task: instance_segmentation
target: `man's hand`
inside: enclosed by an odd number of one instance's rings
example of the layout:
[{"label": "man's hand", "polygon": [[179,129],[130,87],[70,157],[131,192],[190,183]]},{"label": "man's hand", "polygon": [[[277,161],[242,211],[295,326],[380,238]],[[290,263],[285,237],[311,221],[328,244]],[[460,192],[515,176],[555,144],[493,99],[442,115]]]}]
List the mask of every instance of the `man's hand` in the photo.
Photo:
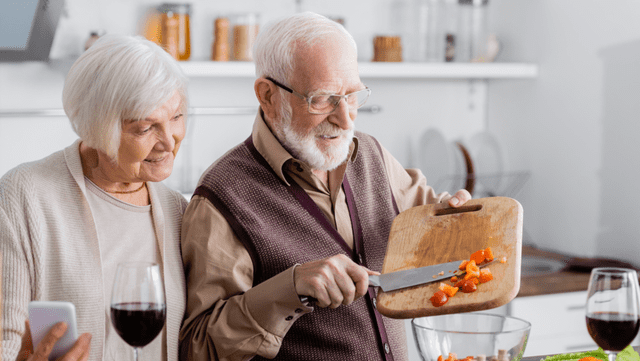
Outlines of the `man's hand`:
[{"label": "man's hand", "polygon": [[[17,361],[47,361],[52,350],[55,344],[65,333],[67,329],[66,323],[60,322],[54,325],[45,336],[34,351],[31,336],[30,326],[28,321],[25,322],[26,328],[22,340],[21,349],[18,355]],[[65,361],[88,360],[90,351],[91,334],[85,333],[80,336],[69,351],[62,357],[57,361]]]},{"label": "man's hand", "polygon": [[317,300],[316,305],[323,307],[327,307],[336,308],[342,304],[346,305],[350,304],[367,293],[369,283],[368,276],[380,274],[355,263],[345,255],[337,255],[322,260],[314,261],[297,266],[294,272],[294,281],[296,292],[300,295],[311,296]]},{"label": "man's hand", "polygon": [[457,207],[461,206],[471,199],[471,195],[470,194],[467,190],[463,189],[461,189],[455,193],[455,195],[448,200],[448,204],[452,207]]}]

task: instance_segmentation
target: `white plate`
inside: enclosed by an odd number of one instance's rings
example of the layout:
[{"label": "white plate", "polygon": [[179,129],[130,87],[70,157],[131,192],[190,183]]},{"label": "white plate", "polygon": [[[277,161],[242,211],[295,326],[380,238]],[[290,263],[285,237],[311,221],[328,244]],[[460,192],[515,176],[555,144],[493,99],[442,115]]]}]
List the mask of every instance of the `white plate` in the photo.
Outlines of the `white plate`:
[{"label": "white plate", "polygon": [[419,146],[419,166],[423,173],[427,178],[427,183],[435,189],[438,193],[443,191],[454,192],[464,187],[466,172],[466,164],[462,153],[455,143],[447,141],[443,134],[436,129],[430,128],[421,136]]},{"label": "white plate", "polygon": [[464,144],[470,154],[471,159],[473,160],[475,173],[478,177],[491,178],[492,187],[494,192],[498,190],[501,179],[505,174],[505,163],[503,150],[501,145],[495,136],[488,132],[479,132],[472,137]]}]

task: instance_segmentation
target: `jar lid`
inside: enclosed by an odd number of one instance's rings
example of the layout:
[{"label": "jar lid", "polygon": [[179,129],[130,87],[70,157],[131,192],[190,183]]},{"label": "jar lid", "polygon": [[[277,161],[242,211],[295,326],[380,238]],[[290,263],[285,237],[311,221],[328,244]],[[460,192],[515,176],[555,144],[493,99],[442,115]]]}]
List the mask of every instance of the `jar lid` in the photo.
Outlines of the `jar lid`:
[{"label": "jar lid", "polygon": [[488,4],[488,0],[458,0],[459,4],[464,5],[477,5],[475,6],[482,5],[486,5]]},{"label": "jar lid", "polygon": [[186,3],[163,3],[157,7],[157,11],[161,12],[162,13],[172,12],[182,14],[189,14],[191,5]]}]

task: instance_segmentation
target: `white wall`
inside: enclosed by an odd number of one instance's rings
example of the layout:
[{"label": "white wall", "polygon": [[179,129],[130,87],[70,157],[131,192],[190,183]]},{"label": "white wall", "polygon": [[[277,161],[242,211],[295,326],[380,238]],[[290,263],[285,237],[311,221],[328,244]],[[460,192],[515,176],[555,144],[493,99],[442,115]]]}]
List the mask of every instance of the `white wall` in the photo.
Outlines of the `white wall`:
[{"label": "white wall", "polygon": [[[377,114],[360,113],[357,123],[358,128],[374,135],[407,167],[419,166],[422,159],[420,153],[420,136],[430,127],[438,127],[449,140],[466,138],[483,129],[486,110],[485,101],[487,83],[479,81],[471,85],[465,80],[448,81],[377,79],[362,79],[373,91],[369,104],[381,106],[383,111]],[[90,31],[98,29],[114,33],[134,34],[139,32],[141,20],[147,8],[158,2],[148,1],[66,0],[65,15],[61,18],[51,51],[52,63],[0,64],[0,110],[19,109],[62,108],[61,93],[65,75],[72,61],[81,53],[83,44]],[[192,60],[207,60],[210,55],[212,36],[212,24],[215,17],[243,11],[258,11],[263,23],[298,10],[314,10],[327,15],[342,17],[358,43],[360,61],[371,60],[373,35],[394,27],[385,20],[391,8],[397,4],[396,0],[357,1],[345,3],[337,0],[325,1],[245,1],[232,4],[198,0],[192,2]],[[250,132],[254,116],[193,116],[190,120],[189,133],[183,144],[174,173],[168,181],[171,186],[190,193],[196,181],[208,165],[230,148],[247,137]],[[64,117],[39,119],[19,118],[0,118],[0,151],[6,148],[11,157],[0,157],[0,175],[21,162],[38,159],[69,144],[75,137]],[[258,106],[253,91],[253,78],[192,78],[190,82],[190,106],[195,107],[236,106]],[[450,190],[443,186],[439,191]]]},{"label": "white wall", "polygon": [[487,127],[508,144],[510,161],[531,169],[533,176],[523,193],[525,227],[539,246],[582,256],[605,256],[621,258],[638,264],[640,248],[640,210],[637,206],[640,196],[637,191],[639,153],[637,136],[640,132],[637,100],[640,81],[640,28],[636,16],[640,11],[640,3],[633,1],[603,1],[555,0],[527,1],[492,0],[494,25],[505,42],[504,60],[534,61],[540,65],[540,77],[534,82],[494,82],[489,90]]}]

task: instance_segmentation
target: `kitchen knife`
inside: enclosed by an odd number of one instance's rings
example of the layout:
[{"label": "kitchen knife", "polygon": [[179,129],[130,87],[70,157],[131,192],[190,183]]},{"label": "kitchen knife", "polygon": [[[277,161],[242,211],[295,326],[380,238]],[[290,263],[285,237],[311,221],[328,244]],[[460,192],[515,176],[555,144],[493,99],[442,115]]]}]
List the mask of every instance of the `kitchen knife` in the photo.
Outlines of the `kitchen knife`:
[{"label": "kitchen knife", "polygon": [[460,274],[459,266],[464,261],[460,260],[447,263],[440,264],[405,270],[378,275],[369,275],[369,284],[372,286],[378,286],[385,292],[433,282],[453,277],[456,273]]},{"label": "kitchen knife", "polygon": [[[459,269],[459,267],[463,260],[451,262],[399,271],[378,275],[369,275],[369,285],[379,287],[385,292],[387,292],[418,285],[430,283],[450,278],[454,276],[460,276],[467,272]],[[317,301],[313,298],[308,296],[300,296],[301,302],[311,305]],[[477,267],[482,268],[496,262],[495,260],[482,264]]]}]

